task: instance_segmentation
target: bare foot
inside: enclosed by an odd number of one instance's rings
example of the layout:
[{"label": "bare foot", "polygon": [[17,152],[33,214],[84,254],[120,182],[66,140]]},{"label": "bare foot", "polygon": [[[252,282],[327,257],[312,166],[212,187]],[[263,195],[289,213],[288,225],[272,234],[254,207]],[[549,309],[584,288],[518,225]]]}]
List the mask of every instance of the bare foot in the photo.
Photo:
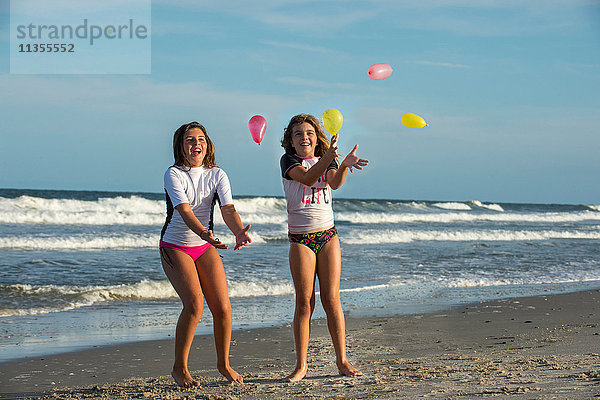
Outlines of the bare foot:
[{"label": "bare foot", "polygon": [[172,370],[171,375],[174,379],[178,386],[185,388],[191,388],[199,386],[199,383],[192,378],[188,370]]},{"label": "bare foot", "polygon": [[363,375],[364,374],[360,371],[351,366],[348,362],[346,362],[339,365],[338,366],[338,370],[340,374],[341,375],[345,376],[354,377]]},{"label": "bare foot", "polygon": [[305,368],[296,368],[293,373],[283,379],[283,382],[291,383],[293,382],[297,382],[303,379],[305,376],[307,372],[307,367],[303,367]]},{"label": "bare foot", "polygon": [[219,372],[230,382],[236,385],[243,385],[243,377],[230,367],[218,367]]}]

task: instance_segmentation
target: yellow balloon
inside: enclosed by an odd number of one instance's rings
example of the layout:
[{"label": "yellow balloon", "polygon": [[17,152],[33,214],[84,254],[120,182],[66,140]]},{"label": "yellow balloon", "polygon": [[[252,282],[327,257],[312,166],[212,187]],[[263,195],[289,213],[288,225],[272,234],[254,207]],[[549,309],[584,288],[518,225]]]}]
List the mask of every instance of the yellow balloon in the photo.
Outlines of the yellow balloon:
[{"label": "yellow balloon", "polygon": [[338,132],[342,126],[343,120],[342,114],[336,109],[327,109],[323,114],[322,118],[323,124],[326,130],[332,134],[334,134]]},{"label": "yellow balloon", "polygon": [[402,115],[401,120],[402,124],[403,124],[408,127],[413,128],[421,128],[427,126],[429,126],[423,118],[415,114],[411,113],[406,113]]}]

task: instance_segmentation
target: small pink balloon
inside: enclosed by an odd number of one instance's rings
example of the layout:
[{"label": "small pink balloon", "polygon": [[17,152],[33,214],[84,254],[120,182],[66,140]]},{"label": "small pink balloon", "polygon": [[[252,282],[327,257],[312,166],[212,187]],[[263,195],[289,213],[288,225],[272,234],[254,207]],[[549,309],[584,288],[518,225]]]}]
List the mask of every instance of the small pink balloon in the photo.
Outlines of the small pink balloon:
[{"label": "small pink balloon", "polygon": [[368,72],[370,78],[374,80],[382,80],[387,78],[392,74],[392,70],[391,66],[385,63],[377,63],[379,64],[374,64],[369,67]]},{"label": "small pink balloon", "polygon": [[263,139],[266,129],[266,122],[265,118],[259,115],[255,115],[250,119],[248,123],[248,127],[252,136],[253,140],[260,145],[260,144]]}]

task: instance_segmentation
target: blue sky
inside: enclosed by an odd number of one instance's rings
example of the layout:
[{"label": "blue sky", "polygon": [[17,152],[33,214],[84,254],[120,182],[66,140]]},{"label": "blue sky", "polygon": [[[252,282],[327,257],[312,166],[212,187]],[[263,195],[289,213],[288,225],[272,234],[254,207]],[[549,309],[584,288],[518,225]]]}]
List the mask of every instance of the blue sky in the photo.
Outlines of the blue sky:
[{"label": "blue sky", "polygon": [[[345,154],[358,142],[359,154],[372,162],[365,170],[351,175],[336,197],[426,200],[600,204],[600,2],[596,1],[332,1],[229,1],[226,9],[216,2],[190,0],[152,1],[152,73],[135,75],[10,75],[9,2],[1,0],[0,13],[0,169],[0,187],[20,188],[162,192],[163,171],[172,163],[171,136],[179,125],[196,119],[206,126],[216,146],[218,164],[228,173],[235,195],[283,195],[279,167],[281,133],[292,115],[304,112],[320,116],[327,108],[336,108],[345,116],[340,135],[340,150]],[[267,118],[267,131],[261,147],[252,142],[246,123],[256,113]],[[366,72],[371,64],[387,62],[395,71],[384,81],[370,80]],[[399,122],[404,111],[424,116],[430,127],[410,130]]]}]

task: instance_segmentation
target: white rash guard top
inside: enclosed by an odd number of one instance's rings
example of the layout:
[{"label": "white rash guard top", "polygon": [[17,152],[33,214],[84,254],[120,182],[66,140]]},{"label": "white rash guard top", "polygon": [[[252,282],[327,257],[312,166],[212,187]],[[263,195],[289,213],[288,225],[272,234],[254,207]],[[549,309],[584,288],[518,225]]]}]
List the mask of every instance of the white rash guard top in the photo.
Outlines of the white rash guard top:
[{"label": "white rash guard top", "polygon": [[194,214],[205,228],[209,229],[212,218],[212,210],[217,201],[223,206],[233,203],[229,180],[225,172],[217,167],[210,168],[200,167],[191,168],[171,166],[164,175],[164,185],[166,193],[167,209],[167,217],[161,233],[161,241],[183,246],[200,246],[207,243],[189,228],[179,213],[174,210],[177,205],[188,202]]},{"label": "white rash guard top", "polygon": [[328,229],[334,225],[334,218],[332,206],[332,202],[331,189],[326,180],[326,174],[331,169],[338,169],[338,165],[335,159],[334,159],[323,174],[314,185],[308,186],[294,180],[289,177],[288,172],[297,165],[301,165],[307,169],[309,169],[319,161],[320,157],[302,158],[297,155],[285,154],[281,158],[280,163],[282,174],[282,181],[287,202],[288,222],[288,228],[290,233],[305,233],[315,231]]}]

